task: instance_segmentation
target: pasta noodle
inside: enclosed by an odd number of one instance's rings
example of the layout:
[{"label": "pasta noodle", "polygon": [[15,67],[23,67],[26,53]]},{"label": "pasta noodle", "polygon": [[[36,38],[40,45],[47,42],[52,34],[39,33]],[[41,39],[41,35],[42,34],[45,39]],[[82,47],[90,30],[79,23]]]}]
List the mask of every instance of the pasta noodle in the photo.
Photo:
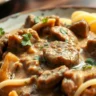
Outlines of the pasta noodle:
[{"label": "pasta noodle", "polygon": [[73,12],[71,17],[72,19],[77,17],[78,16],[82,14],[88,14],[88,12],[82,11],[77,11]]},{"label": "pasta noodle", "polygon": [[81,14],[75,18],[74,17],[72,21],[75,22],[82,20],[86,20],[88,23],[89,24],[91,24],[89,23],[93,21],[96,20],[96,16],[91,14]]},{"label": "pasta noodle", "polygon": [[73,96],[80,96],[80,95],[84,90],[92,85],[96,85],[96,79],[91,79],[93,80],[89,80],[84,83],[81,85],[80,86],[75,93],[75,95]]},{"label": "pasta noodle", "polygon": [[7,80],[1,82],[0,85],[0,89],[1,89],[7,86],[22,86],[30,83],[31,82],[31,78],[28,78],[24,79],[19,79]]}]

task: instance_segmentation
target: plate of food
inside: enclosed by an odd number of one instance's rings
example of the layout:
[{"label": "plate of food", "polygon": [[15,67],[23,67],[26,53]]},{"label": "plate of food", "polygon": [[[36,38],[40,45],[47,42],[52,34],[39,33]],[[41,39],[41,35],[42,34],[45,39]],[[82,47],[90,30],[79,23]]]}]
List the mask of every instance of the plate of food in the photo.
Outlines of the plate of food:
[{"label": "plate of food", "polygon": [[55,8],[35,10],[35,11],[32,10],[15,14],[0,20],[0,96],[95,96],[96,94],[96,13],[96,9],[94,8],[72,7],[62,7],[58,8]]}]

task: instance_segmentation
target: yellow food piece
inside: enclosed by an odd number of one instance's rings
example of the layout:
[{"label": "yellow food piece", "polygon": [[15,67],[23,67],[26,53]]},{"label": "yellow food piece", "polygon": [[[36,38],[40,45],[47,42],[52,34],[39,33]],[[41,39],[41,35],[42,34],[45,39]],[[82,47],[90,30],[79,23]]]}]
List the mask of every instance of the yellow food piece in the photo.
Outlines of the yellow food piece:
[{"label": "yellow food piece", "polygon": [[10,92],[8,96],[18,96],[17,92],[13,90],[13,91]]},{"label": "yellow food piece", "polygon": [[96,33],[96,13],[91,13],[83,11],[75,11],[72,15],[71,17],[72,21],[72,23],[74,23],[81,20],[85,20],[89,25],[90,26],[90,30],[95,33]]},{"label": "yellow food piece", "polygon": [[0,72],[0,82],[4,80],[9,79],[9,75],[8,77],[9,71],[9,67],[12,66],[13,63],[19,61],[19,58],[13,54],[9,52],[9,54],[8,52],[4,59],[4,62],[1,67]]},{"label": "yellow food piece", "polygon": [[71,25],[72,23],[72,21],[70,19],[66,18],[60,18],[60,22],[62,22],[64,24]]},{"label": "yellow food piece", "polygon": [[76,22],[82,20],[84,20],[88,22],[88,24],[91,24],[89,23],[95,20],[96,20],[96,15],[90,14],[82,14],[80,15],[75,18],[73,18],[72,22]]},{"label": "yellow food piece", "polygon": [[96,15],[96,13],[92,13],[90,14]]},{"label": "yellow food piece", "polygon": [[31,47],[28,49],[28,53],[30,54],[33,53],[37,53],[38,52],[35,48]]},{"label": "yellow food piece", "polygon": [[77,11],[73,12],[71,17],[72,19],[77,17],[78,16],[82,14],[88,14],[88,12],[82,11]]},{"label": "yellow food piece", "polygon": [[89,26],[90,26],[90,30],[95,33],[96,33],[96,20],[92,22],[91,22]]}]

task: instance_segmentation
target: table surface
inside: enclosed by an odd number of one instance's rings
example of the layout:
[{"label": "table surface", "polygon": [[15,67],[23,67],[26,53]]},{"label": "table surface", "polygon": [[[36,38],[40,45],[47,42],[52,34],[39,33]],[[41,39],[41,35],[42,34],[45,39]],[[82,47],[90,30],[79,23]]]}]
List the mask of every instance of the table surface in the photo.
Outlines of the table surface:
[{"label": "table surface", "polygon": [[66,5],[70,5],[81,6],[96,7],[96,0],[10,0],[10,2],[0,5],[0,10],[1,14],[0,12],[0,18],[4,18],[6,16],[19,12],[31,9],[34,9],[32,10],[39,8],[47,8],[54,7],[58,7]]}]

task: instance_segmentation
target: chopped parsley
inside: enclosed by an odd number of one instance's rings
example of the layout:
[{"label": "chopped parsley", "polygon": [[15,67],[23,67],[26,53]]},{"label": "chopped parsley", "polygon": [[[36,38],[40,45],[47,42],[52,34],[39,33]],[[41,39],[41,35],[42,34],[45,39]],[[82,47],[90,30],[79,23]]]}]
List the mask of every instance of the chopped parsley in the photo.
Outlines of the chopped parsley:
[{"label": "chopped parsley", "polygon": [[32,45],[31,41],[24,41],[24,40],[20,43],[24,46],[28,46],[26,45],[31,46]]},{"label": "chopped parsley", "polygon": [[60,32],[63,34],[67,34],[67,32],[62,28],[60,28]]},{"label": "chopped parsley", "polygon": [[23,39],[26,41],[31,40],[29,39],[33,36],[32,35],[31,33],[28,33],[23,35]]},{"label": "chopped parsley", "polygon": [[88,65],[85,65],[81,68],[84,70],[92,69],[92,65],[86,64]]},{"label": "chopped parsley", "polygon": [[37,17],[34,18],[34,20],[35,24],[39,23],[41,20],[39,19],[41,18],[37,16]]},{"label": "chopped parsley", "polygon": [[43,18],[41,21],[40,16],[39,18],[38,16],[34,18],[34,20],[35,24],[36,24],[42,21],[43,23],[47,23],[48,19],[49,18]]},{"label": "chopped parsley", "polygon": [[42,21],[43,23],[47,23],[48,22],[48,18],[43,18]]},{"label": "chopped parsley", "polygon": [[4,35],[5,33],[6,32],[2,29],[4,28],[0,28],[0,36]]},{"label": "chopped parsley", "polygon": [[32,44],[30,40],[30,39],[32,36],[32,34],[31,33],[27,33],[23,35],[23,39],[21,43],[23,47],[24,46],[28,46],[27,45],[31,46]]},{"label": "chopped parsley", "polygon": [[95,60],[91,58],[87,58],[85,61],[85,63],[89,64],[90,65],[95,65],[96,67],[96,63]]},{"label": "chopped parsley", "polygon": [[72,69],[79,70],[87,70],[92,69],[92,65],[86,64],[82,65],[80,65],[72,67]]},{"label": "chopped parsley", "polygon": [[96,61],[95,60],[91,58],[87,58],[85,61],[85,64],[81,66],[75,66],[71,68],[74,69],[80,69],[85,70],[92,69],[93,66],[96,66]]}]

